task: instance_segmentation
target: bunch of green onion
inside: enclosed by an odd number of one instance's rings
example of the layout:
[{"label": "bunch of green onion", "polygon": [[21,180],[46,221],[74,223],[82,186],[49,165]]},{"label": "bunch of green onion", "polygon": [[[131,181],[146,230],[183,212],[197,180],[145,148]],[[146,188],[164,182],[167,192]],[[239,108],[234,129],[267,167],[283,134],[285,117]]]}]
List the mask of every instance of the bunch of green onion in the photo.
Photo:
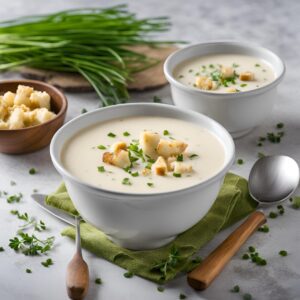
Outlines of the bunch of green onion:
[{"label": "bunch of green onion", "polygon": [[140,71],[153,65],[156,61],[134,51],[131,47],[139,45],[160,45],[168,42],[153,40],[152,34],[168,30],[170,25],[166,17],[139,19],[133,14],[128,11],[126,5],[121,5],[102,9],[80,9],[64,11],[48,15],[27,17],[0,23],[0,70],[7,70],[22,66],[54,71],[78,73],[87,79],[97,93],[104,106],[121,103],[128,98],[127,84],[134,72]]}]

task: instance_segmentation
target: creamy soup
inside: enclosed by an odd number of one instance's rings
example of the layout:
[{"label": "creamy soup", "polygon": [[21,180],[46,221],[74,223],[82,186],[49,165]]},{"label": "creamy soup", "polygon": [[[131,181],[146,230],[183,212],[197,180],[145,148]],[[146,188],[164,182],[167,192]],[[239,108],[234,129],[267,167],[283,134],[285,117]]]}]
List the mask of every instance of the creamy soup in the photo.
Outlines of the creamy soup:
[{"label": "creamy soup", "polygon": [[67,141],[63,149],[61,158],[64,166],[70,173],[85,182],[104,189],[121,192],[136,193],[152,193],[172,191],[190,187],[214,175],[223,167],[225,159],[225,152],[221,141],[211,132],[192,123],[176,119],[148,116],[150,117],[134,117],[114,120],[97,124],[79,132]]},{"label": "creamy soup", "polygon": [[242,92],[256,89],[266,85],[273,81],[276,75],[273,69],[267,62],[255,57],[245,55],[231,54],[224,54],[220,55],[211,55],[203,56],[186,61],[178,65],[175,69],[173,75],[177,80],[185,85],[208,91],[219,93],[231,93]]}]

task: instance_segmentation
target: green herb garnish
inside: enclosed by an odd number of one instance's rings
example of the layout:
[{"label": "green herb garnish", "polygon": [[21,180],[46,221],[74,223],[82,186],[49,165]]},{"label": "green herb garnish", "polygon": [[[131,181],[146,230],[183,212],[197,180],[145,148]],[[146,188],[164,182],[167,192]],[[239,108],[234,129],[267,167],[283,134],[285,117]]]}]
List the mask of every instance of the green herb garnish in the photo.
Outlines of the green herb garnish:
[{"label": "green herb garnish", "polygon": [[187,298],[187,296],[186,295],[181,293],[179,296],[179,300],[180,298],[182,300]]},{"label": "green herb garnish", "polygon": [[240,291],[240,287],[237,285],[235,285],[230,291],[230,292],[235,293],[239,293]]},{"label": "green herb garnish", "polygon": [[294,196],[296,197],[290,198],[290,199],[292,203],[292,207],[295,209],[299,209],[300,207],[300,197],[298,196]]},{"label": "green herb garnish", "polygon": [[244,255],[243,253],[242,259],[245,260],[249,259],[250,257],[246,252]]},{"label": "green herb garnish", "polygon": [[239,67],[239,65],[235,63],[234,64],[233,62],[232,67],[235,68]]},{"label": "green herb garnish", "polygon": [[18,194],[12,195],[7,197],[7,203],[11,203],[9,204],[13,203],[20,202],[21,198],[22,200],[23,195],[20,193]]},{"label": "green herb garnish", "polygon": [[184,78],[184,75],[179,75],[178,77],[179,79]]},{"label": "green herb garnish", "polygon": [[122,184],[125,185],[131,186],[132,184],[129,178],[125,178],[122,180]]},{"label": "green herb garnish", "polygon": [[116,136],[117,135],[111,132],[110,131],[107,135],[108,137],[115,138]]},{"label": "green herb garnish", "polygon": [[[162,101],[160,97],[156,96],[153,97],[153,102],[156,103],[161,103]],[[180,76],[179,78],[181,78]]]},{"label": "green herb garnish", "polygon": [[176,161],[181,162],[183,161],[183,154],[179,154],[176,159]]},{"label": "green herb garnish", "polygon": [[52,248],[54,240],[54,237],[50,237],[44,240],[42,240],[38,238],[34,235],[30,235],[21,231],[19,231],[17,235],[13,238],[9,240],[9,247],[15,250],[16,251],[21,251],[24,255],[28,255],[32,256],[42,254],[47,252]]},{"label": "green herb garnish", "polygon": [[214,65],[213,64],[209,64],[209,68],[214,68]]},{"label": "green herb garnish", "polygon": [[123,132],[123,136],[127,136],[125,137],[130,136],[130,133],[128,131],[124,131],[126,132]]},{"label": "green herb garnish", "polygon": [[12,180],[11,179],[10,184],[11,186],[15,186],[16,184],[16,182]]},{"label": "green herb garnish", "polygon": [[246,87],[248,85],[244,83],[239,85],[241,86],[239,87]]},{"label": "green herb garnish", "polygon": [[32,168],[29,170],[29,174],[32,175],[36,174],[37,172],[35,168]]},{"label": "green herb garnish", "polygon": [[286,250],[281,250],[280,252],[279,250],[279,255],[282,256],[287,256],[288,254]]},{"label": "green herb garnish", "polygon": [[188,157],[191,159],[197,158],[199,156],[196,154],[192,154]]},{"label": "green herb garnish", "polygon": [[244,162],[243,159],[238,159],[237,162],[237,164],[241,165],[245,163]]},{"label": "green herb garnish", "polygon": [[95,283],[99,285],[103,283],[102,282],[101,278],[96,278],[95,281]]},{"label": "green herb garnish", "polygon": [[179,178],[181,177],[181,174],[179,173],[173,173],[173,176]]},{"label": "green herb garnish", "polygon": [[278,214],[275,212],[271,211],[269,214],[269,218],[275,219],[276,217],[277,219]]},{"label": "green herb garnish", "polygon": [[259,157],[257,158],[262,158],[266,156],[264,153],[260,152],[258,152],[257,156]]},{"label": "green herb garnish", "polygon": [[81,114],[83,114],[87,113],[87,109],[83,108],[81,111]]},{"label": "green herb garnish", "polygon": [[1,245],[0,250],[0,252],[4,252],[5,250]]},{"label": "green herb garnish", "polygon": [[278,123],[276,126],[277,129],[282,129],[284,127],[284,123],[280,122],[282,123]]},{"label": "green herb garnish", "polygon": [[161,286],[158,286],[157,289],[157,291],[162,292],[164,292],[165,288]]},{"label": "green herb garnish", "polygon": [[97,171],[101,173],[105,172],[105,167],[103,166],[99,166],[96,168],[99,170]]},{"label": "green herb garnish", "polygon": [[103,150],[107,149],[107,147],[103,145],[98,145],[97,148],[101,150]]},{"label": "green herb garnish", "polygon": [[27,268],[26,271],[26,273],[32,273],[32,270]]},{"label": "green herb garnish", "polygon": [[258,64],[255,64],[255,67],[260,67],[260,64],[256,63]]},{"label": "green herb garnish", "polygon": [[248,293],[245,293],[243,296],[243,300],[252,300],[252,295]]},{"label": "green herb garnish", "polygon": [[250,253],[254,253],[255,252],[255,248],[253,246],[249,246],[248,249],[248,250]]},{"label": "green herb garnish", "polygon": [[137,171],[133,173],[132,172],[130,173],[132,177],[138,177],[139,175],[139,173]]},{"label": "green herb garnish", "polygon": [[164,136],[166,136],[170,134],[168,130],[164,130],[163,133]]},{"label": "green herb garnish", "polygon": [[258,228],[259,233],[260,232],[268,233],[269,232],[269,228],[268,225],[264,225]]},{"label": "green herb garnish", "polygon": [[131,272],[129,271],[127,272],[122,275],[126,278],[131,278],[135,275]]},{"label": "green herb garnish", "polygon": [[153,183],[149,182],[146,184],[150,187],[153,187],[155,185]]},{"label": "green herb garnish", "polygon": [[48,268],[49,266],[53,265],[53,262],[51,258],[49,258],[45,261],[41,262],[41,263],[43,266]]}]

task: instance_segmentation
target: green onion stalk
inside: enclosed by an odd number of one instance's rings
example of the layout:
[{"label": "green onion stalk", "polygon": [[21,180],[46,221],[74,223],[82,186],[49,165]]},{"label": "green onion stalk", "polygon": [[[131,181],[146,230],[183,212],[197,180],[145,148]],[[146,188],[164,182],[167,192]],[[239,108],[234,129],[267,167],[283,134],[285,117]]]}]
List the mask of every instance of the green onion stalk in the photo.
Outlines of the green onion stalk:
[{"label": "green onion stalk", "polygon": [[155,64],[157,60],[148,57],[143,54],[134,51],[134,46],[142,45],[157,46],[173,42],[154,40],[153,34],[169,30],[170,24],[167,17],[161,17],[138,19],[135,14],[129,12],[126,5],[120,5],[102,9],[97,8],[91,9],[81,9],[69,10],[47,15],[25,17],[0,23],[0,72],[24,66],[46,70],[71,73],[79,73],[90,83],[99,97],[103,106],[121,103],[129,98],[127,87],[133,73],[138,72]]}]

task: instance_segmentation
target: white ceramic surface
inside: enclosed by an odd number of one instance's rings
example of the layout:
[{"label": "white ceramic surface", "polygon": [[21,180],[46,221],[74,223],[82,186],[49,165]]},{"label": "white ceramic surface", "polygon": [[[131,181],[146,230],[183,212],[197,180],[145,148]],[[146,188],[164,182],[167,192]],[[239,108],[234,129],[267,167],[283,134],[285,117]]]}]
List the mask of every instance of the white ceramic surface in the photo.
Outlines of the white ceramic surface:
[{"label": "white ceramic surface", "polygon": [[[220,123],[229,131],[234,138],[243,136],[262,123],[271,112],[277,97],[277,86],[283,78],[285,71],[285,67],[283,61],[274,53],[262,47],[245,42],[227,41],[201,43],[181,49],[169,56],[164,65],[164,70],[166,77],[171,85],[172,96],[175,105],[181,108],[186,108],[206,114]],[[174,78],[173,73],[174,68],[183,61],[208,54],[241,54],[253,56],[263,60],[267,63],[271,65],[275,73],[275,80],[267,85],[254,90],[236,93],[221,94],[203,90],[193,87],[189,87],[181,83]]]},{"label": "white ceramic surface", "polygon": [[[207,212],[213,203],[221,186],[224,177],[233,163],[234,157],[234,143],[229,133],[223,127],[213,120],[201,114],[177,108],[169,105],[157,104],[125,104],[97,110],[78,117],[68,123],[59,130],[54,137],[50,146],[51,157],[54,165],[65,181],[68,191],[76,207],[84,219],[102,230],[114,241],[121,246],[132,249],[146,249],[159,247],[171,241],[175,236],[189,228],[199,221]],[[149,194],[135,194],[116,192],[98,188],[82,182],[70,174],[62,165],[60,156],[64,143],[78,131],[96,123],[113,119],[136,116],[153,115],[180,119],[194,123],[209,130],[216,135],[224,146],[225,154],[225,161],[221,170],[214,176],[194,186],[179,191]]]}]

